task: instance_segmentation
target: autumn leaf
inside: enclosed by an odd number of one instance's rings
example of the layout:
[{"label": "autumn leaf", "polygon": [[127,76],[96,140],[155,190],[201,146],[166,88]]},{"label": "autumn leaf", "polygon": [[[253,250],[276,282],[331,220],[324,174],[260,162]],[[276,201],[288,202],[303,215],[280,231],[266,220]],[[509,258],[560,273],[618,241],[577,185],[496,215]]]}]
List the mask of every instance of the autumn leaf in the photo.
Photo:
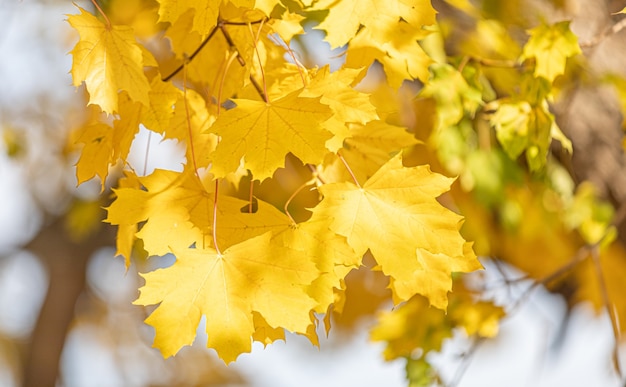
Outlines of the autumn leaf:
[{"label": "autumn leaf", "polygon": [[252,339],[255,329],[253,313],[257,312],[264,320],[263,329],[281,327],[290,331],[304,333],[311,322],[309,313],[316,303],[307,294],[307,287],[319,274],[314,264],[300,255],[270,243],[270,232],[232,246],[222,253],[212,249],[185,249],[175,252],[177,259],[173,266],[142,275],[146,281],[146,285],[140,289],[141,294],[134,304],[145,305],[160,304],[145,321],[156,329],[154,346],[160,349],[165,358],[176,354],[181,347],[193,343],[201,316],[206,316],[207,346],[215,349],[220,357],[227,363],[235,360],[240,353],[250,352]]},{"label": "autumn leaf", "polygon": [[98,104],[104,112],[111,114],[118,111],[118,91],[123,90],[127,91],[131,99],[145,105],[149,103],[148,93],[150,89],[148,81],[143,72],[143,51],[137,43],[131,28],[126,26],[109,26],[102,23],[94,16],[80,7],[81,15],[69,15],[68,20],[71,26],[77,30],[80,36],[80,40],[71,52],[73,56],[72,76],[74,86],[78,86],[84,81],[90,96],[89,104]]},{"label": "autumn leaf", "polygon": [[[366,125],[354,124],[350,125],[349,133],[344,141],[341,153],[351,167],[354,174],[359,181],[364,181],[368,179],[383,165],[389,160],[391,156],[406,147],[419,143],[404,127],[391,125],[379,120],[369,121]],[[329,154],[326,159],[321,169],[321,175],[326,181],[333,182],[345,181],[350,179],[350,175],[341,161],[335,155]]]},{"label": "autumn leaf", "polygon": [[552,83],[557,76],[564,74],[567,59],[582,52],[578,43],[578,38],[571,31],[569,27],[570,22],[563,21],[550,26],[546,25],[542,25],[529,31],[531,37],[524,47],[520,60],[535,58],[536,62],[534,73],[537,77],[542,76]]},{"label": "autumn leaf", "polygon": [[85,144],[83,151],[76,165],[76,173],[78,185],[96,176],[100,177],[102,190],[104,188],[110,167],[116,164],[118,160],[126,160],[136,133],[139,131],[140,117],[142,105],[132,101],[126,92],[122,92],[119,97],[119,104],[120,118],[113,121],[113,127],[102,123],[93,123],[81,129],[77,142]]},{"label": "autumn leaf", "polygon": [[[315,28],[325,30],[327,34],[325,40],[330,43],[331,48],[341,47],[350,41],[357,33],[360,27],[373,28],[380,31],[388,28],[389,32],[402,19],[416,28],[421,28],[425,25],[435,25],[435,11],[428,0],[389,1],[381,0],[346,0],[338,2],[329,0],[319,2],[315,5],[315,9],[330,9],[327,18]],[[422,37],[426,35],[425,31]]]},{"label": "autumn leaf", "polygon": [[332,219],[330,229],[346,238],[357,254],[364,254],[369,248],[383,272],[390,277],[390,285],[396,302],[406,301],[417,293],[427,297],[432,305],[445,310],[447,303],[447,294],[452,287],[451,272],[473,272],[481,267],[470,247],[459,233],[461,217],[440,205],[435,198],[447,190],[453,180],[431,172],[428,166],[404,168],[399,154],[383,166],[360,188],[351,183],[335,183],[323,185],[319,188],[325,199],[314,209],[313,219],[326,218]]},{"label": "autumn leaf", "polygon": [[319,102],[319,98],[302,98],[298,96],[299,90],[273,102],[266,102],[238,99],[234,100],[238,107],[221,114],[209,130],[222,138],[213,155],[213,172],[218,178],[236,170],[242,156],[245,161],[245,167],[253,173],[254,177],[263,180],[273,174],[276,169],[284,165],[284,156],[290,152],[300,158],[303,162],[316,164],[321,161],[327,152],[325,142],[333,135],[321,127],[321,123],[330,117],[331,113],[329,107]]},{"label": "autumn leaf", "polygon": [[351,270],[359,266],[361,261],[361,256],[356,254],[343,237],[330,232],[328,220],[310,220],[306,222],[295,224],[283,213],[271,205],[261,200],[257,200],[258,210],[253,213],[238,212],[234,213],[227,213],[218,217],[219,226],[217,235],[220,246],[230,246],[269,232],[273,235],[270,243],[298,251],[302,256],[315,263],[321,274],[311,285],[308,294],[318,302],[314,312],[324,313],[333,301],[334,289],[340,289],[340,283]]},{"label": "autumn leaf", "polygon": [[76,165],[76,173],[78,184],[89,180],[98,175],[103,183],[108,175],[109,165],[113,151],[113,128],[103,123],[95,123],[81,129],[77,141],[78,142],[85,144],[83,151]]},{"label": "autumn leaf", "polygon": [[189,0],[158,0],[160,5],[159,10],[159,21],[164,21],[172,23],[176,22],[182,14],[191,9],[195,10],[193,21],[193,30],[199,32],[203,37],[209,34],[212,29],[216,26],[219,12],[219,8],[222,1],[218,0],[204,2],[200,2]]},{"label": "autumn leaf", "polygon": [[329,9],[329,15],[316,28],[325,30],[327,34],[325,40],[334,48],[343,46],[349,43],[347,52],[346,65],[353,68],[368,67],[375,59],[383,64],[390,85],[397,89],[405,79],[419,79],[426,82],[428,75],[428,67],[432,62],[417,42],[431,33],[423,27],[434,25],[436,12],[428,0],[393,1],[375,0],[347,0],[339,2],[323,1],[316,4],[314,9]]}]

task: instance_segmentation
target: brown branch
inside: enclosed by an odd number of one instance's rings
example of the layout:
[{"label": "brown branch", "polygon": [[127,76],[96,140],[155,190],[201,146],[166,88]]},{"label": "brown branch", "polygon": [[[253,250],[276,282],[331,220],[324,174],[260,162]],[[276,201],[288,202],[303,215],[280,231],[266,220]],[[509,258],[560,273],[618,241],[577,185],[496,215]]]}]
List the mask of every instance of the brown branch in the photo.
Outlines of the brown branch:
[{"label": "brown branch", "polygon": [[189,57],[185,58],[185,60],[180,66],[167,76],[161,80],[164,82],[168,81],[177,74],[190,62],[195,58],[197,54],[201,51],[212,38],[218,29],[218,26],[215,26],[210,33],[193,53]]},{"label": "brown branch", "polygon": [[235,44],[230,35],[224,26],[222,22],[218,23],[219,28],[228,44],[230,49],[234,50],[236,53],[238,62],[243,68],[246,64],[245,60],[244,60]]},{"label": "brown branch", "polygon": [[589,41],[578,44],[582,48],[588,48],[593,47],[597,45],[607,38],[617,33],[626,28],[626,17],[610,27],[606,29],[600,34],[593,38]]}]

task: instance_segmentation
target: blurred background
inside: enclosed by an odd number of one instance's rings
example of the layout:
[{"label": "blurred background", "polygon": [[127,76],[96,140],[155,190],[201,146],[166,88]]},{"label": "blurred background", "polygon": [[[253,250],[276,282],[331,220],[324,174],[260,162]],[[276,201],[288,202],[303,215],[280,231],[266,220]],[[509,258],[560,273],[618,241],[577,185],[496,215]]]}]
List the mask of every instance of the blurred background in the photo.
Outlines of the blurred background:
[{"label": "blurred background", "polygon": [[[0,172],[0,386],[275,386],[406,386],[406,360],[384,361],[384,344],[369,341],[369,329],[373,326],[378,308],[391,308],[384,278],[366,269],[351,274],[349,289],[359,293],[360,302],[347,305],[344,321],[338,321],[318,350],[304,339],[293,335],[266,348],[256,342],[252,354],[243,355],[228,368],[204,345],[203,326],[199,326],[197,343],[182,350],[176,357],[165,360],[151,347],[153,331],[141,321],[146,318],[146,309],[131,305],[141,285],[137,272],[172,263],[172,257],[159,258],[127,270],[121,257],[114,258],[114,230],[100,222],[107,198],[101,199],[99,182],[93,181],[76,187],[74,165],[78,155],[72,132],[84,121],[84,94],[70,85],[71,49],[78,38],[64,19],[78,10],[70,1],[0,0]],[[513,286],[502,286],[503,279],[521,277],[525,274],[507,265],[497,267],[488,259],[482,260],[487,269],[480,279],[491,286],[491,296],[504,306],[527,294],[531,295],[502,322],[499,337],[476,344],[458,331],[431,360],[446,381],[462,386],[621,386],[612,364],[614,337],[608,315],[586,302],[572,306],[566,299],[539,286],[530,293],[531,282],[521,282]],[[175,144],[141,132],[133,146],[143,150],[149,140],[152,153],[146,173],[157,167],[170,167],[179,163],[185,154]],[[322,36],[313,34],[308,51],[320,63],[339,60],[319,40]],[[131,156],[143,161],[143,151],[131,150]],[[75,3],[90,11],[94,6],[82,0]],[[622,360],[626,353],[621,347]]]}]

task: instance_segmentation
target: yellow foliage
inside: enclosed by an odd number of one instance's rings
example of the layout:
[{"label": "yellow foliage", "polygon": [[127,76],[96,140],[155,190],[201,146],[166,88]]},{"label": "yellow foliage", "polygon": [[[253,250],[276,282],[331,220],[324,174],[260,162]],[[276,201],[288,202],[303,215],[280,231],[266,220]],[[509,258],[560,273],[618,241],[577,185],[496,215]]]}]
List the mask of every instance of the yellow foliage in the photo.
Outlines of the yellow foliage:
[{"label": "yellow foliage", "polygon": [[125,26],[110,26],[101,22],[94,16],[80,7],[81,15],[69,15],[68,22],[80,33],[80,40],[72,51],[73,59],[72,74],[74,86],[78,86],[84,81],[90,96],[90,103],[99,105],[104,112],[111,114],[119,111],[118,104],[118,89],[126,90],[133,101],[148,105],[149,82],[143,72],[144,61],[142,48],[136,42],[132,28]]}]

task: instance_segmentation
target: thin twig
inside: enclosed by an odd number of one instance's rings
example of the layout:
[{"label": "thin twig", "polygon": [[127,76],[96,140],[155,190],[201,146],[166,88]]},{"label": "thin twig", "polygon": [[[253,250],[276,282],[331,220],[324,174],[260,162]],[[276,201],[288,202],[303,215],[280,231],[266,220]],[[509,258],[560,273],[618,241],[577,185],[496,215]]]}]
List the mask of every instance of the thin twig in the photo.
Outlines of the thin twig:
[{"label": "thin twig", "polygon": [[185,60],[182,64],[166,77],[162,79],[163,83],[168,81],[182,70],[188,62],[192,61],[196,56],[206,45],[211,39],[219,28],[216,25],[209,34],[194,52],[188,57]]},{"label": "thin twig", "polygon": [[230,49],[234,50],[235,51],[237,55],[237,59],[241,67],[245,67],[246,63],[244,59],[241,55],[238,49],[227,30],[222,22],[221,22],[219,23],[218,24],[219,28],[228,44]]},{"label": "thin twig", "polygon": [[546,285],[570,271],[576,266],[588,258],[590,250],[594,247],[587,245],[580,247],[570,262],[561,267],[550,274],[538,280],[535,280],[531,286],[525,292],[513,305],[508,312],[509,314],[520,306],[530,295],[534,289],[540,285]]},{"label": "thin twig", "polygon": [[264,18],[259,20],[250,22],[236,22],[222,21],[222,24],[226,25],[241,26],[248,26],[246,25],[251,24],[253,25],[263,23],[269,20],[267,19],[269,18]]},{"label": "thin twig", "polygon": [[460,382],[463,376],[469,367],[473,356],[479,348],[481,344],[485,343],[485,339],[481,337],[477,337],[473,342],[468,351],[462,355],[464,360],[461,364],[457,369],[455,373],[451,382],[446,386],[453,387],[457,386]]},{"label": "thin twig", "polygon": [[263,91],[261,87],[251,74],[250,74],[249,78],[252,84],[261,98],[265,101],[269,100],[268,99]]},{"label": "thin twig", "polygon": [[615,24],[605,30],[600,34],[588,41],[578,44],[582,48],[587,48],[595,46],[602,42],[605,39],[617,33],[626,28],[626,17]]}]

